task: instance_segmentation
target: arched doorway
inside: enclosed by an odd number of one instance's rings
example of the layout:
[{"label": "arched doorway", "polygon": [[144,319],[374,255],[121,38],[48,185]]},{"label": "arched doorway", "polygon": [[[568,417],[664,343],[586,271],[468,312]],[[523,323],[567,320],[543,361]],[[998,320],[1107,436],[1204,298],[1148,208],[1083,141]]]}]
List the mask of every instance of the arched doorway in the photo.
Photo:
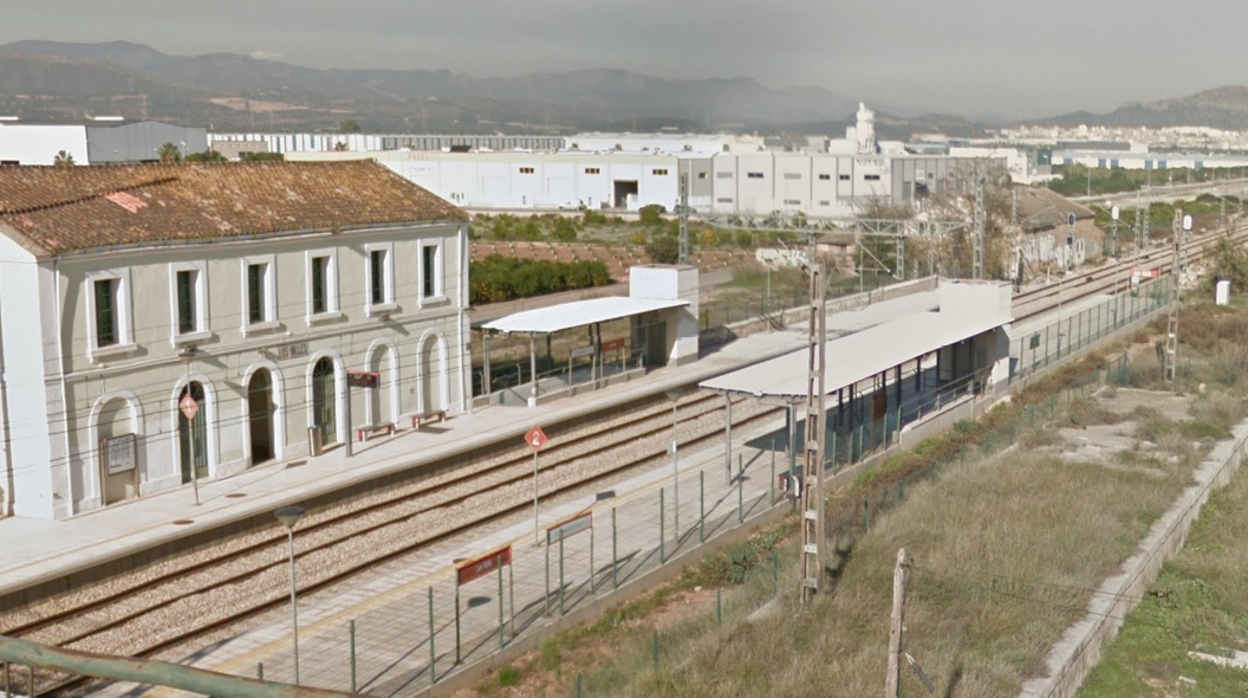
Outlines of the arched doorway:
[{"label": "arched doorway", "polygon": [[440,338],[431,335],[422,343],[419,356],[421,375],[421,388],[422,408],[426,412],[446,409],[444,386],[446,382],[445,369],[445,358]]},{"label": "arched doorway", "polygon": [[261,368],[255,371],[247,385],[251,464],[255,465],[273,459],[275,454],[274,418],[276,407],[273,397],[273,386],[269,369]]},{"label": "arched doorway", "polygon": [[319,427],[323,444],[337,443],[338,437],[336,431],[336,410],[335,369],[333,361],[328,357],[321,357],[314,366],[312,376],[313,420],[312,426]]},{"label": "arched doorway", "polygon": [[184,484],[192,481],[192,466],[196,469],[198,479],[204,479],[209,476],[208,455],[207,415],[205,393],[203,385],[195,380],[179,392],[178,403],[187,396],[188,392],[198,405],[194,420],[188,420],[182,410],[178,409],[178,421],[181,475]]},{"label": "arched doorway", "polygon": [[137,434],[135,430],[139,420],[135,418],[134,409],[125,397],[114,395],[97,405],[97,412],[95,416],[95,436],[98,447],[98,460],[100,468],[100,483],[101,504],[106,505],[138,497],[139,491]]}]

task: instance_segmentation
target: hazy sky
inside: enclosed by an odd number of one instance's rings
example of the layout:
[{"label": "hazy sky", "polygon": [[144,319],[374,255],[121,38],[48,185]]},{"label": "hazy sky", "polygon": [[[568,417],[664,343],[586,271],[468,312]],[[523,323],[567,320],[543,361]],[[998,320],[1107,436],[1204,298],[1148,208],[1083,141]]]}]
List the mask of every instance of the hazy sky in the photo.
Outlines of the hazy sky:
[{"label": "hazy sky", "polygon": [[1248,53],[1240,50],[1248,20],[1248,4],[1240,0],[941,0],[461,0],[197,0],[0,0],[0,40],[45,39],[92,42],[122,39],[147,44],[167,53],[241,52],[317,67],[443,68],[480,77],[595,67],[621,68],[666,77],[755,77],[770,86],[815,85],[852,99],[973,115],[1043,116],[1079,109],[1108,111],[1126,101],[1179,96],[1215,86],[1248,82]]}]

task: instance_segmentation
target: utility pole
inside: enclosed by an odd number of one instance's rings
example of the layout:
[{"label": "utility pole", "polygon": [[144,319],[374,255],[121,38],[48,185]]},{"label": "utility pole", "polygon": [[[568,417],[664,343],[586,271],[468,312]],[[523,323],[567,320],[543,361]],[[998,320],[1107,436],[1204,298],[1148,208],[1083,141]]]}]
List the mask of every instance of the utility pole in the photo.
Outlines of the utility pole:
[{"label": "utility pole", "polygon": [[[689,248],[689,232],[688,228],[689,210],[688,203],[689,171],[687,170],[680,175],[679,186],[680,203],[679,226],[678,264],[683,265],[688,264]],[[685,164],[691,169],[693,161],[689,160]]]},{"label": "utility pole", "polygon": [[1171,274],[1170,303],[1168,322],[1163,355],[1163,382],[1175,383],[1177,363],[1178,317],[1180,298],[1181,275],[1184,229],[1190,229],[1190,217],[1184,217],[1181,209],[1176,209],[1173,224],[1173,257]]},{"label": "utility pole", "polygon": [[1011,243],[1011,261],[1010,276],[1014,281],[1015,291],[1019,290],[1023,282],[1023,268],[1022,229],[1018,222],[1018,207],[1020,192],[1017,187],[1012,187],[1011,210],[1011,221],[1009,229],[1009,236]]},{"label": "utility pole", "polygon": [[803,438],[805,459],[804,469],[802,521],[802,602],[808,605],[821,590],[825,566],[824,504],[825,492],[823,473],[825,446],[825,406],[826,328],[826,281],[823,268],[814,257],[814,236],[812,236],[812,256],[810,262],[810,293],[811,301],[808,346],[808,388],[806,402],[806,418]]},{"label": "utility pole", "polygon": [[903,547],[898,553],[893,579],[893,600],[889,638],[885,698],[899,698],[901,662],[901,652],[903,636],[906,583],[906,552]]},{"label": "utility pole", "polygon": [[986,218],[984,196],[985,198],[985,177],[981,171],[976,177],[976,188],[974,212],[973,245],[973,260],[972,279],[981,281],[984,277],[984,253]]}]

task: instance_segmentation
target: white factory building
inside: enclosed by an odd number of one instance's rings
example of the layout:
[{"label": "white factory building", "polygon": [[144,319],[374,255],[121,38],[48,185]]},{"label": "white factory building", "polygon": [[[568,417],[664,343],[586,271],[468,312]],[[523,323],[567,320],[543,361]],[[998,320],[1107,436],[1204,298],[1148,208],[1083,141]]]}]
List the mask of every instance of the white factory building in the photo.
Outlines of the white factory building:
[{"label": "white factory building", "polygon": [[873,112],[860,106],[856,124],[848,128],[846,137],[798,151],[766,149],[762,137],[715,134],[580,134],[566,138],[566,147],[562,150],[470,152],[399,150],[365,151],[287,151],[288,160],[373,159],[457,206],[476,211],[550,211],[586,208],[633,212],[652,203],[674,211],[680,200],[680,177],[688,176],[690,206],[699,212],[732,215],[802,214],[815,218],[844,218],[858,214],[863,205],[879,199],[920,205],[926,197],[948,191],[965,192],[972,186],[975,168],[987,162],[1005,166],[1006,153],[975,153],[967,157],[913,154],[898,142],[876,142]]},{"label": "white factory building", "polygon": [[12,117],[0,117],[0,165],[54,165],[60,153],[67,154],[75,165],[145,162],[159,161],[159,148],[168,143],[175,145],[183,156],[204,151],[209,147],[206,130],[151,121],[127,122],[119,117],[94,117],[77,124],[47,124],[25,121]]},{"label": "white factory building", "polygon": [[1166,153],[1141,150],[1085,150],[1063,149],[1053,151],[1053,165],[1079,165],[1087,167],[1114,168],[1137,170],[1161,170],[1181,168],[1199,169],[1210,168],[1248,168],[1248,154],[1183,153],[1179,152]]}]

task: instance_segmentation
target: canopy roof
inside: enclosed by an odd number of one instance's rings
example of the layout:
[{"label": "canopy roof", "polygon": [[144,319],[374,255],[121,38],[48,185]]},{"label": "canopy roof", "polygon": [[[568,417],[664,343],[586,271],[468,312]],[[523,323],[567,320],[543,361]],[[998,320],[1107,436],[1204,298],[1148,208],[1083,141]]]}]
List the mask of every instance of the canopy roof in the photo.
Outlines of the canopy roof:
[{"label": "canopy roof", "polygon": [[479,330],[507,334],[547,334],[643,314],[654,311],[687,306],[690,302],[682,300],[662,300],[615,296],[574,302],[520,312],[480,324]]}]

